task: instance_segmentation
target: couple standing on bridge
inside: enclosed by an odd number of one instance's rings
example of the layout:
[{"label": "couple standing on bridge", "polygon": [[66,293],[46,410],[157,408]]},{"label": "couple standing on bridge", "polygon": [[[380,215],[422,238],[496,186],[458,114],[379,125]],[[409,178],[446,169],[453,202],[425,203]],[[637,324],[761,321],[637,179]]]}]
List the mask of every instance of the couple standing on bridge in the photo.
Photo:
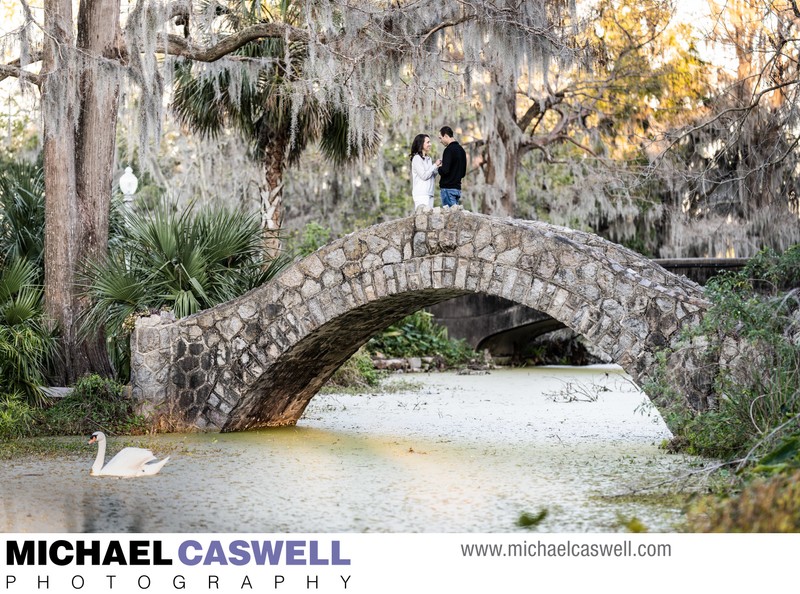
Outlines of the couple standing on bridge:
[{"label": "couple standing on bridge", "polygon": [[429,155],[431,147],[431,141],[429,136],[425,134],[418,134],[412,142],[410,158],[411,158],[412,195],[415,210],[420,207],[432,208],[434,204],[434,193],[435,175],[440,174],[440,197],[442,206],[454,206],[460,204],[461,194],[461,181],[466,173],[467,160],[465,151],[455,139],[452,130],[449,126],[443,126],[440,130],[439,137],[440,141],[445,147],[441,158],[434,163]]}]

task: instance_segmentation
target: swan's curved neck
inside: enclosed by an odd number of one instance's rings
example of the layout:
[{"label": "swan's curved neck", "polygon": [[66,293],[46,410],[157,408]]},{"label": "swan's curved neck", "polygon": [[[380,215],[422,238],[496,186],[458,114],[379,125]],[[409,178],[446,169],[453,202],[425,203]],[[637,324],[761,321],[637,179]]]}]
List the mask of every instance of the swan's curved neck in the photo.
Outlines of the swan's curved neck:
[{"label": "swan's curved neck", "polygon": [[106,440],[98,440],[98,450],[96,458],[91,470],[90,474],[95,475],[99,474],[102,469],[104,461],[106,449]]}]

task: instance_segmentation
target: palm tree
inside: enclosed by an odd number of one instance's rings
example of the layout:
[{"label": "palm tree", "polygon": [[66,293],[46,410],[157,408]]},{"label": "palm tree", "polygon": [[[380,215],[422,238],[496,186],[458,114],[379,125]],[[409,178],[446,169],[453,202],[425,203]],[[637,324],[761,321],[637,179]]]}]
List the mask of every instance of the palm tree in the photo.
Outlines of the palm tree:
[{"label": "palm tree", "polygon": [[128,213],[120,236],[113,239],[115,247],[104,261],[88,263],[84,272],[84,292],[91,300],[92,305],[81,321],[81,333],[89,335],[105,330],[113,363],[119,379],[125,380],[129,375],[129,337],[136,314],[169,308],[177,317],[183,317],[234,298],[266,282],[287,264],[287,257],[265,260],[259,223],[255,216],[243,217],[240,213],[226,210],[211,210],[194,213],[191,207],[177,213],[165,204],[151,213]]},{"label": "palm tree", "polygon": [[[209,75],[202,76],[194,72],[192,63],[183,63],[177,67],[173,107],[180,121],[206,137],[214,137],[226,126],[233,127],[252,144],[254,157],[263,161],[265,186],[261,191],[261,222],[265,244],[271,251],[280,247],[277,234],[281,227],[283,215],[282,192],[284,170],[298,160],[307,145],[318,142],[324,154],[335,164],[342,164],[377,146],[378,134],[354,142],[347,110],[343,102],[322,101],[308,93],[295,93],[302,78],[303,66],[308,56],[308,44],[299,40],[287,43],[284,39],[265,38],[247,44],[234,54],[243,60],[254,59],[259,65],[257,72],[226,66]],[[224,8],[218,4],[215,12],[225,19],[223,30],[231,34],[255,23],[281,22],[292,25],[303,25],[303,7],[301,2],[285,0],[275,3],[268,0],[251,0],[244,2],[236,0]]]}]

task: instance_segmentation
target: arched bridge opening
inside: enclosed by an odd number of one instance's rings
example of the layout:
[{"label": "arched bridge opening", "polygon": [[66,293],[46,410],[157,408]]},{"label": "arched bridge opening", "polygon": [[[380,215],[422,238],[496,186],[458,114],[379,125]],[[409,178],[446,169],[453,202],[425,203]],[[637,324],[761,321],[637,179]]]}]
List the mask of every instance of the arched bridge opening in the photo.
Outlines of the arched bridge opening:
[{"label": "arched bridge opening", "polygon": [[172,428],[194,427],[231,431],[296,423],[319,388],[369,337],[408,314],[447,299],[475,292],[500,297],[537,310],[580,334],[640,383],[652,376],[657,350],[676,344],[681,328],[698,324],[708,305],[699,285],[670,273],[638,254],[593,235],[539,222],[498,219],[453,208],[435,209],[361,230],[335,241],[286,269],[272,281],[230,302],[177,321],[166,321],[156,317],[140,319],[132,338],[132,385],[135,396],[150,403],[150,409]]}]

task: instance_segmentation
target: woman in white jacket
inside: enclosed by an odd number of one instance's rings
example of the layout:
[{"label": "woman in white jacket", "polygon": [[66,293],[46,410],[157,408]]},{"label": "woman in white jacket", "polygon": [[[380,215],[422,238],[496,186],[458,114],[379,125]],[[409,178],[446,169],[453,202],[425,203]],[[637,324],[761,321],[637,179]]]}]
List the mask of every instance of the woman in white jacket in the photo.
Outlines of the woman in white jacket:
[{"label": "woman in white jacket", "polygon": [[433,163],[429,154],[431,143],[429,135],[420,134],[415,137],[411,147],[412,196],[414,203],[415,210],[421,206],[432,208],[435,185],[435,179],[440,161]]}]

